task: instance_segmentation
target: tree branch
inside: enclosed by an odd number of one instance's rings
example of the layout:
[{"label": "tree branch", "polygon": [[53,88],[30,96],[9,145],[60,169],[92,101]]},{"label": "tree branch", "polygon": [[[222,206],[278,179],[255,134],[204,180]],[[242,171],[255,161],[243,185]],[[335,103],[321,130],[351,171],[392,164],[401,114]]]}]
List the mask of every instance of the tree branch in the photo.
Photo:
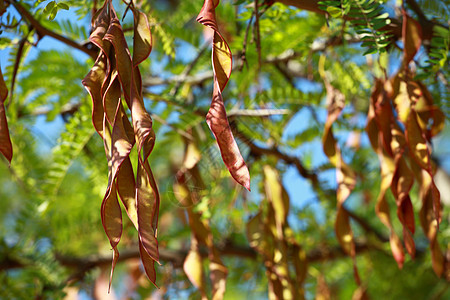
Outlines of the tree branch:
[{"label": "tree branch", "polygon": [[[182,74],[173,76],[168,78],[163,78],[156,76],[149,76],[143,79],[143,86],[146,87],[156,86],[170,84],[174,84],[179,87],[181,84],[185,83],[191,85],[201,85],[213,78],[213,71],[205,71],[191,76],[183,72]],[[278,56],[268,55],[262,62],[262,64],[272,64],[276,65],[283,62],[285,71],[292,75],[292,76],[308,78],[307,71],[303,68],[299,68],[299,64],[291,64],[290,62],[294,59],[303,55],[305,55],[292,49],[288,49]],[[327,40],[318,40],[313,43],[310,50],[312,53],[324,51],[330,46],[337,46],[346,43],[356,43],[361,41],[357,38],[353,37],[345,39],[333,37]],[[238,57],[234,57],[235,63],[233,66],[233,70],[242,70],[242,68],[246,62],[245,51],[244,49]]]},{"label": "tree branch", "polygon": [[210,44],[211,43],[207,42],[203,44],[203,45],[198,51],[197,55],[193,61],[189,64],[188,64],[180,75],[180,81],[176,82],[174,87],[173,88],[170,93],[171,96],[175,96],[177,94],[180,87],[186,80],[187,77],[198,62],[202,55],[203,55]]},{"label": "tree branch", "polygon": [[237,117],[241,116],[256,117],[264,117],[276,115],[281,115],[290,114],[292,110],[286,109],[233,109],[228,112],[227,113],[228,117],[237,116]]},{"label": "tree branch", "polygon": [[[447,27],[444,25],[433,22],[428,20],[425,15],[417,4],[414,0],[407,0],[409,7],[417,14],[419,22],[422,28],[422,40],[431,40],[433,33],[433,26],[437,25]],[[325,15],[327,13],[320,9],[318,4],[319,0],[276,0],[276,2],[279,2],[289,6],[292,6],[308,11]],[[392,23],[380,29],[383,30],[387,30],[391,34],[398,40],[402,38],[402,20],[395,18],[390,18],[391,22]]]},{"label": "tree branch", "polygon": [[260,36],[259,17],[259,13],[258,11],[259,7],[258,0],[254,0],[254,7],[255,23],[254,27],[256,42],[256,49],[258,57],[258,73],[260,72],[262,64],[261,51],[261,40]]},{"label": "tree branch", "polygon": [[90,49],[68,38],[50,30],[46,28],[42,25],[22,6],[17,2],[13,0],[6,0],[15,7],[18,12],[32,25],[38,34],[41,39],[45,36],[49,36],[69,46],[79,50],[90,56],[91,58],[96,59],[98,51],[94,49]]},{"label": "tree branch", "polygon": [[[76,274],[85,273],[94,268],[104,266],[109,266],[111,263],[111,254],[100,254],[84,257],[71,256],[56,253],[55,258],[60,264],[68,268],[77,270]],[[306,260],[310,263],[336,259],[347,256],[339,246],[333,246],[323,245],[309,251],[306,256]],[[230,241],[228,241],[221,246],[216,246],[221,256],[228,256],[245,258],[255,260],[259,254],[250,247],[237,245]],[[162,261],[172,263],[174,267],[181,268],[190,249],[173,250],[159,247],[159,256]],[[29,267],[35,264],[31,261],[24,262],[17,258],[7,256],[0,259],[0,270],[4,270]],[[137,247],[123,250],[120,253],[119,262],[122,262],[140,257],[139,249]],[[376,246],[363,241],[356,243],[356,247],[359,253],[372,250],[384,251]],[[209,257],[206,249],[201,248],[199,253],[205,258]],[[290,255],[294,255],[293,249],[289,249]],[[75,276],[81,278],[84,276]],[[421,249],[419,253],[423,252]]]},{"label": "tree branch", "polygon": [[[319,179],[317,175],[317,171],[307,169],[302,163],[299,158],[286,154],[282,152],[276,147],[268,148],[264,148],[257,145],[249,138],[241,132],[236,128],[234,126],[233,130],[234,134],[250,148],[251,153],[255,154],[258,156],[266,155],[269,156],[273,156],[285,162],[286,164],[295,166],[302,177],[310,181],[313,187],[316,192],[327,193],[327,191],[322,188]],[[373,233],[379,241],[384,242],[388,242],[389,238],[381,233],[359,216],[345,208],[344,208],[348,214],[364,231]]]},{"label": "tree branch", "polygon": [[175,84],[184,83],[192,85],[200,85],[204,83],[204,82],[213,78],[213,71],[207,71],[205,72],[199,73],[193,76],[176,75],[169,78],[163,78],[155,76],[149,76],[143,79],[143,87],[148,87],[162,85],[171,84]]},{"label": "tree branch", "polygon": [[377,230],[363,218],[362,217],[357,215],[353,212],[347,209],[346,210],[347,214],[366,232],[368,233],[372,233],[376,236],[379,241],[384,242],[389,242],[389,237],[383,234]]},{"label": "tree branch", "polygon": [[257,145],[248,137],[244,133],[240,131],[234,125],[233,132],[237,138],[238,138],[250,148],[251,153],[257,156],[262,156],[264,155],[278,157],[276,158],[283,160],[286,164],[292,165],[296,167],[300,175],[304,178],[310,180],[313,186],[320,186],[319,180],[317,176],[315,171],[308,170],[306,167],[305,168],[298,157],[290,156],[280,151],[277,147],[267,148],[261,147]]}]

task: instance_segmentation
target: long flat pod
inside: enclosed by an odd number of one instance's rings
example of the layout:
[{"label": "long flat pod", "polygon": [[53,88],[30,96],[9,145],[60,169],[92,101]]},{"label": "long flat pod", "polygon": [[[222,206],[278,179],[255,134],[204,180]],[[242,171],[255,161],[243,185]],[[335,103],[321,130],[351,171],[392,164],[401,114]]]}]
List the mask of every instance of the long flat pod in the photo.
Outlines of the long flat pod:
[{"label": "long flat pod", "polygon": [[221,154],[223,160],[231,175],[236,181],[250,191],[250,177],[248,169],[240,152],[229,125],[222,96],[222,92],[230,78],[232,67],[232,56],[231,51],[227,43],[219,31],[215,15],[215,9],[219,3],[219,0],[205,0],[204,4],[197,18],[198,22],[214,30],[214,34],[212,42],[212,63],[214,75],[214,81],[212,101],[211,105],[206,117],[206,121],[210,129],[216,138]]},{"label": "long flat pod", "polygon": [[4,105],[4,102],[8,94],[8,90],[2,76],[1,69],[0,67],[0,151],[9,162],[11,163],[13,152],[6,116]]}]

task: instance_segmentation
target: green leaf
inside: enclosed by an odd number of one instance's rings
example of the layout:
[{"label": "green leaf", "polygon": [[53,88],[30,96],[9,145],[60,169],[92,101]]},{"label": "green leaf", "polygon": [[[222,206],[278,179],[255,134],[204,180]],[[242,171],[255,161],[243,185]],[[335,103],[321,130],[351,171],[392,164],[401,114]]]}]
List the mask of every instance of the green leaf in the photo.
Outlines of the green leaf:
[{"label": "green leaf", "polygon": [[50,14],[52,12],[56,5],[56,2],[54,1],[50,1],[52,2],[49,2],[46,6],[43,11],[44,14]]},{"label": "green leaf", "polygon": [[69,10],[69,6],[66,4],[61,2],[57,4],[57,7],[61,9],[68,10]]},{"label": "green leaf", "polygon": [[55,18],[58,11],[57,7],[56,7],[53,9],[52,10],[49,16],[49,20],[53,20]]},{"label": "green leaf", "polygon": [[375,48],[370,48],[366,50],[363,54],[364,56],[370,54],[374,54],[378,52],[379,51]]},{"label": "green leaf", "polygon": [[332,17],[337,18],[342,16],[342,12],[341,9],[331,6],[328,6],[326,10]]}]

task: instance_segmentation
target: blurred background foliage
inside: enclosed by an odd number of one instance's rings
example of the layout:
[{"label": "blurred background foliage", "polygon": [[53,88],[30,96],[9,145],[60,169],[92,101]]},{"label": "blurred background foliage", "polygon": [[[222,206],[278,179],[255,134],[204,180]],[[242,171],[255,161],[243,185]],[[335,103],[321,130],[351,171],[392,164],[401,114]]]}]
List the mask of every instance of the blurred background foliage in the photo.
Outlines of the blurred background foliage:
[{"label": "blurred background foliage", "polygon": [[[368,294],[372,299],[450,299],[447,278],[439,278],[433,273],[427,239],[420,228],[416,231],[417,257],[413,260],[408,257],[401,271],[390,253],[388,231],[376,217],[374,207],[380,188],[380,171],[377,157],[371,148],[365,130],[367,112],[374,79],[398,72],[402,50],[402,40],[393,40],[383,53],[362,54],[368,49],[362,45],[353,26],[345,26],[339,16],[326,18],[323,13],[299,9],[277,1],[271,6],[264,5],[256,28],[253,1],[222,1],[216,11],[220,28],[234,55],[234,66],[231,80],[223,94],[231,123],[252,177],[251,194],[236,185],[223,165],[215,141],[204,120],[212,92],[211,58],[203,27],[194,21],[204,1],[134,1],[149,16],[154,42],[152,55],[141,65],[146,105],[154,120],[156,144],[150,160],[162,196],[158,236],[163,265],[157,267],[159,290],[150,284],[140,268],[134,226],[127,221],[119,249],[123,255],[114,274],[112,294],[106,295],[111,253],[100,219],[100,206],[107,183],[107,167],[102,142],[91,125],[91,103],[80,82],[94,62],[87,54],[47,37],[41,40],[8,0],[7,12],[2,16],[0,51],[2,72],[8,87],[15,86],[6,103],[8,120],[14,149],[14,157],[10,168],[4,159],[0,165],[0,299],[140,299],[200,299],[200,294],[183,272],[183,261],[190,247],[191,233],[184,206],[174,186],[179,180],[177,174],[186,166],[186,159],[199,159],[197,166],[204,184],[190,184],[200,200],[192,208],[209,221],[215,242],[229,271],[225,299],[266,299],[268,282],[263,259],[250,248],[245,225],[268,200],[264,171],[266,165],[276,168],[290,201],[288,220],[293,237],[306,253],[308,260],[304,290],[306,299],[350,299],[357,288],[353,275],[351,259],[343,254],[334,235],[336,172],[322,151],[321,139],[327,112],[325,87],[318,71],[319,59],[324,56],[326,73],[332,85],[346,96],[346,107],[334,127],[334,133],[342,150],[344,158],[357,173],[358,183],[345,205],[353,215],[351,223],[357,243],[357,265]],[[424,45],[415,58],[416,72],[446,115],[446,126],[450,115],[448,52],[448,0],[436,1],[406,1],[406,9],[416,18],[422,17],[411,3],[415,3],[426,18],[440,25],[437,39]],[[73,0],[69,1],[18,1],[47,29],[87,46],[92,8],[98,1]],[[438,239],[448,259],[450,242],[449,213],[450,132],[447,126],[433,143],[433,154],[441,173],[440,185],[444,206]],[[400,18],[398,1],[380,1],[391,19]],[[317,174],[318,186],[313,186],[309,177],[299,173],[296,159],[308,174]],[[125,31],[131,34],[132,19],[129,12],[122,21]],[[416,186],[411,193],[415,211],[420,209],[418,190]],[[119,16],[123,16],[126,7],[122,2],[113,1]],[[395,199],[388,194],[391,215],[396,215]],[[401,223],[394,217],[394,230],[401,231]],[[258,29],[262,45],[257,47]],[[19,27],[6,27],[20,21]]]}]

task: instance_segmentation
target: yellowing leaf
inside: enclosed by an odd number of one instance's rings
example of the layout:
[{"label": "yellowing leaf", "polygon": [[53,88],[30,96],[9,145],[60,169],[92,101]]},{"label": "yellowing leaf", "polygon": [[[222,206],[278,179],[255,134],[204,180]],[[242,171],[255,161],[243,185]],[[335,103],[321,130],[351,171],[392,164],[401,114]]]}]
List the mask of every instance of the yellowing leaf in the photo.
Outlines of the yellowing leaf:
[{"label": "yellowing leaf", "polygon": [[184,167],[188,169],[192,169],[200,160],[201,156],[201,153],[200,152],[194,143],[190,142],[191,143],[188,143],[184,159],[183,164]]},{"label": "yellowing leaf", "polygon": [[265,257],[269,257],[273,256],[273,245],[269,244],[267,240],[271,235],[267,235],[264,229],[264,226],[262,218],[262,213],[260,212],[248,221],[247,226],[247,237],[250,246]]},{"label": "yellowing leaf", "polygon": [[274,211],[278,238],[283,239],[283,228],[287,220],[287,216],[289,211],[289,199],[287,193],[282,185],[277,171],[269,165],[264,165],[264,171],[266,194],[272,204]]},{"label": "yellowing leaf", "polygon": [[412,60],[419,49],[421,45],[422,39],[422,32],[420,24],[408,15],[404,9],[403,11],[403,31],[402,35],[404,47],[404,64],[406,65]]},{"label": "yellowing leaf", "polygon": [[194,238],[191,241],[191,249],[186,257],[183,265],[183,269],[186,274],[193,285],[198,289],[204,294],[203,273],[203,267],[202,258],[198,250],[197,242]]},{"label": "yellowing leaf", "polygon": [[406,123],[406,121],[409,115],[410,111],[411,102],[407,89],[407,83],[402,80],[398,79],[398,92],[396,97],[395,98],[394,102],[399,116],[399,120],[403,123]]},{"label": "yellowing leaf", "polygon": [[423,169],[428,170],[430,166],[430,153],[428,148],[427,143],[418,124],[417,119],[417,115],[415,111],[411,111],[411,112],[406,123],[406,136],[408,145],[412,156]]},{"label": "yellowing leaf", "polygon": [[232,66],[232,57],[230,49],[228,45],[218,31],[214,31],[213,44],[212,61],[213,59],[213,69],[218,82],[220,88],[220,92],[222,92],[226,85],[228,81],[231,74]]}]

